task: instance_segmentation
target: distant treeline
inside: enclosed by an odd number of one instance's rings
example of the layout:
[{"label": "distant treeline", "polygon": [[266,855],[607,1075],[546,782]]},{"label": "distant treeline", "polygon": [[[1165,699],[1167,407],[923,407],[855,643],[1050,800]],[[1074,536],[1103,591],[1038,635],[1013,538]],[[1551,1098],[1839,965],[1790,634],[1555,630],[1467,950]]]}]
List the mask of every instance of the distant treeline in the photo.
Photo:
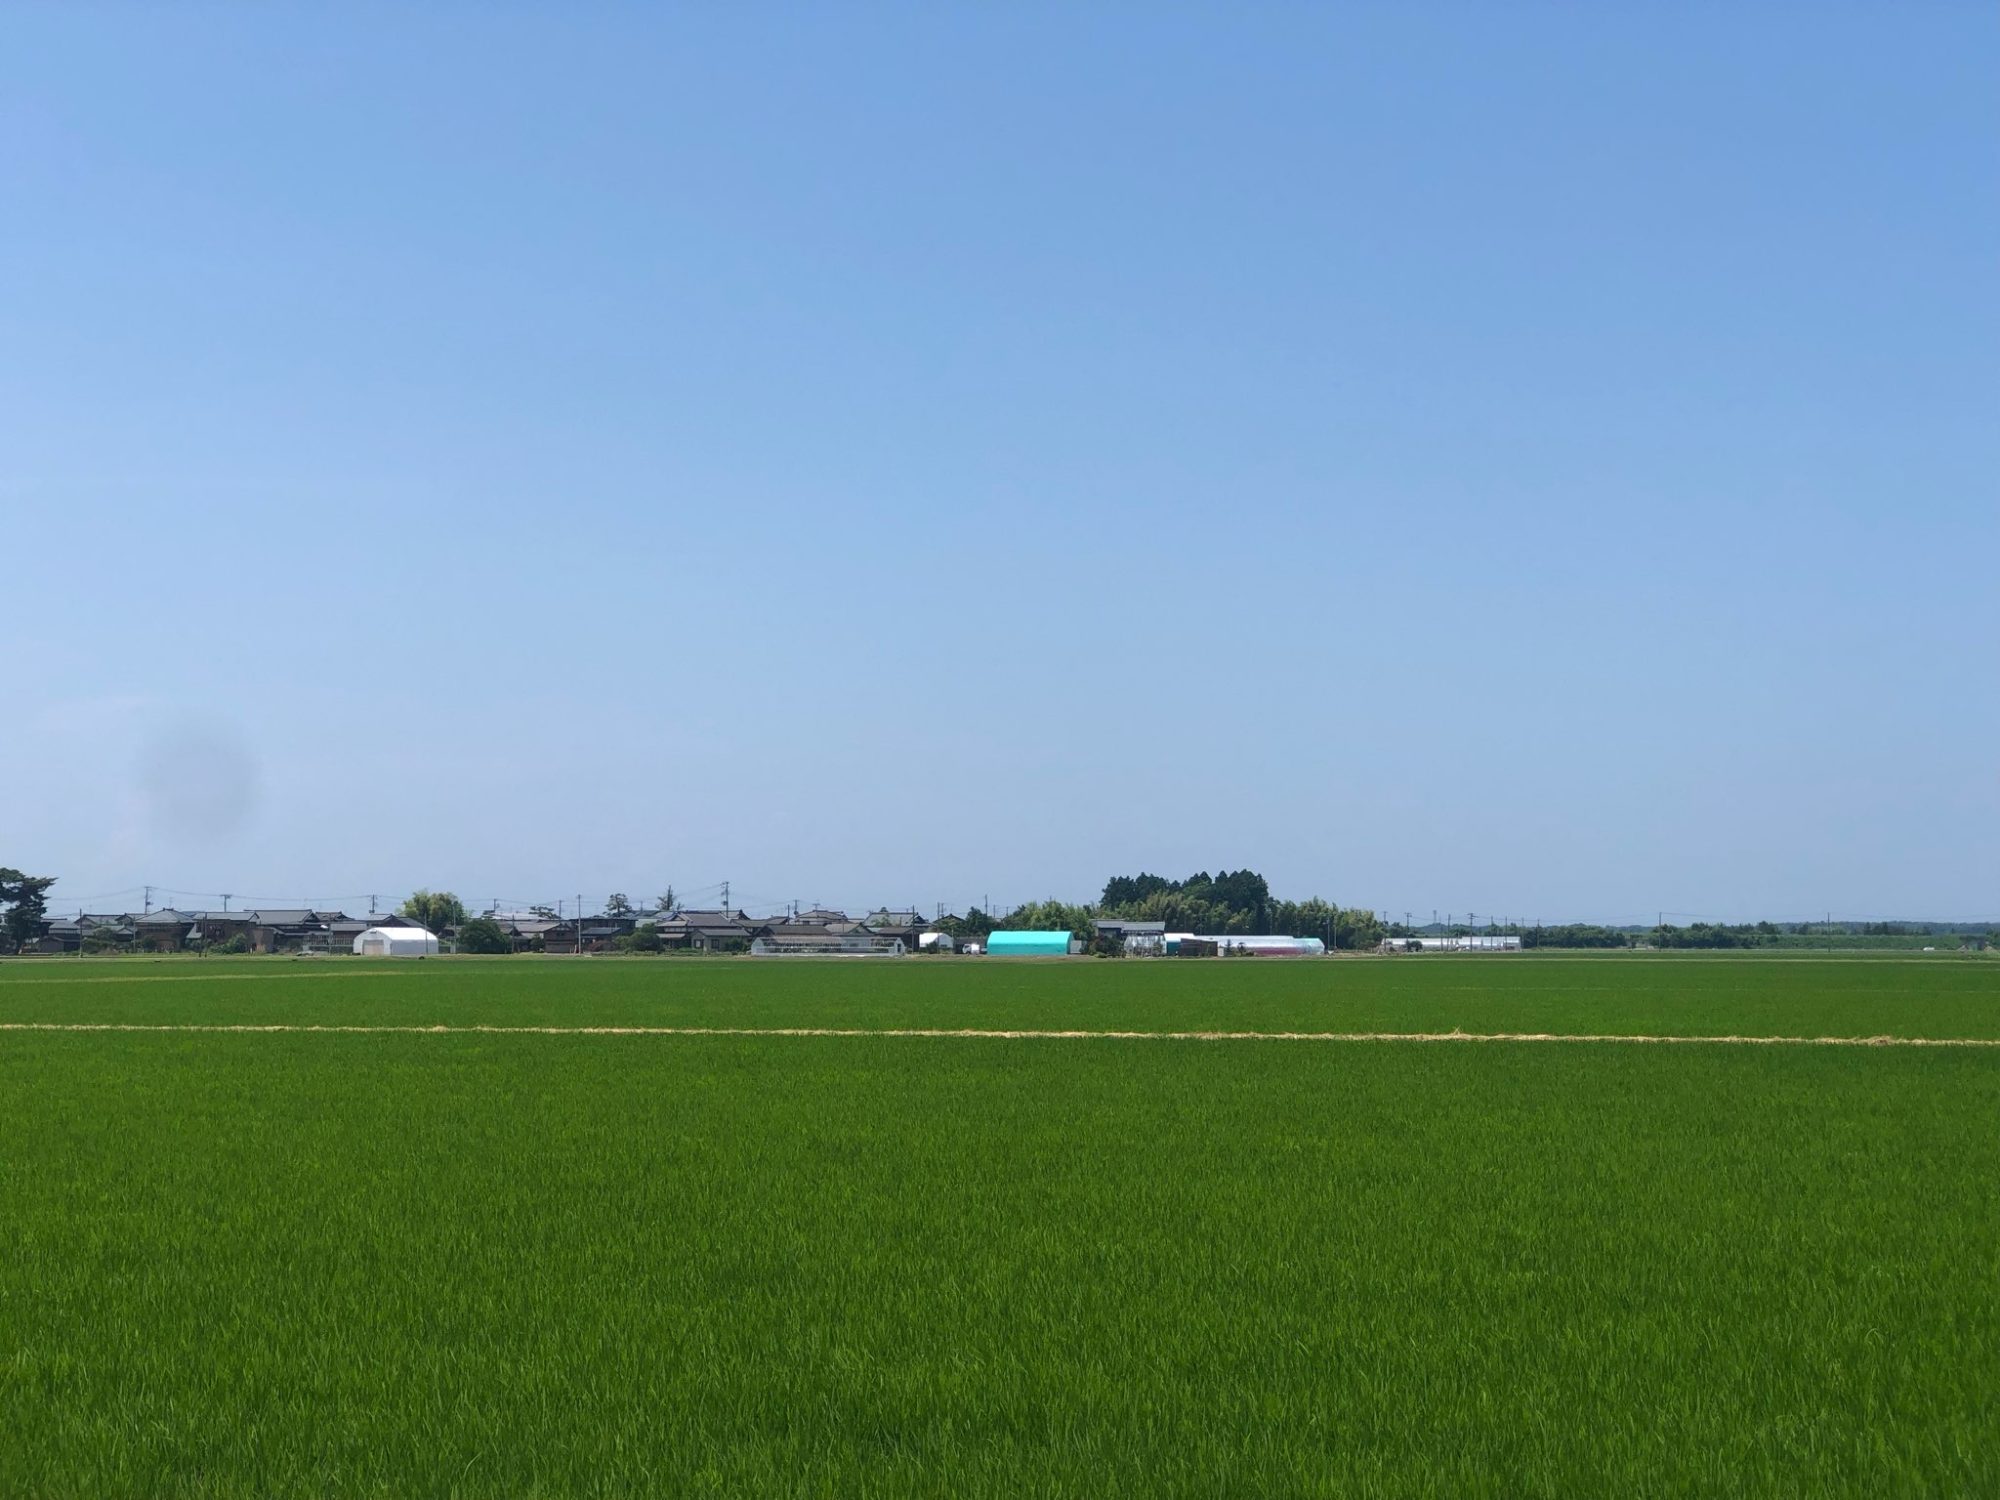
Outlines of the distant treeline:
[{"label": "distant treeline", "polygon": [[942,926],[960,938],[981,938],[993,929],[1066,930],[1087,943],[1093,939],[1098,918],[1164,922],[1168,931],[1224,936],[1277,935],[1320,938],[1330,949],[1370,948],[1380,943],[1387,931],[1373,911],[1342,907],[1316,896],[1301,900],[1272,897],[1266,877],[1246,869],[1210,874],[1204,871],[1179,881],[1148,873],[1111,878],[1096,904],[1074,904],[1053,900],[1028,902],[999,918],[974,908],[961,918],[949,919]]},{"label": "distant treeline", "polygon": [[1626,928],[1584,924],[1509,926],[1490,930],[1519,934],[1524,948],[1567,948],[1571,949],[1645,947],[1685,949],[1796,948],[1836,946],[1875,947],[1918,947],[1927,939],[1945,939],[1956,945],[1963,939],[1985,940],[1992,936],[1987,924],[1949,923],[1926,924],[1891,922],[1841,923],[1780,923],[1762,922],[1737,924],[1698,922],[1685,926],[1664,924],[1650,928]]}]

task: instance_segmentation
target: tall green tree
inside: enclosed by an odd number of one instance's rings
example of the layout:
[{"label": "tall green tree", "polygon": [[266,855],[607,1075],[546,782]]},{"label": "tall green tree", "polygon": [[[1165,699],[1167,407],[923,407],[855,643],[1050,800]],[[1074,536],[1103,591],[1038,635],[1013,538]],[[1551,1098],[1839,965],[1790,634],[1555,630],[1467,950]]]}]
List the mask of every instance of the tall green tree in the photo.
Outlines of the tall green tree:
[{"label": "tall green tree", "polygon": [[618,917],[629,915],[634,911],[630,901],[624,892],[614,892],[607,897],[605,911],[607,915]]},{"label": "tall green tree", "polygon": [[457,926],[465,921],[466,913],[462,902],[451,892],[434,892],[419,888],[401,905],[400,914],[417,922],[434,933],[444,928]]},{"label": "tall green tree", "polygon": [[21,946],[39,935],[46,913],[46,893],[58,877],[31,877],[16,869],[0,867],[0,906],[6,907],[4,922],[0,924],[12,946]]}]

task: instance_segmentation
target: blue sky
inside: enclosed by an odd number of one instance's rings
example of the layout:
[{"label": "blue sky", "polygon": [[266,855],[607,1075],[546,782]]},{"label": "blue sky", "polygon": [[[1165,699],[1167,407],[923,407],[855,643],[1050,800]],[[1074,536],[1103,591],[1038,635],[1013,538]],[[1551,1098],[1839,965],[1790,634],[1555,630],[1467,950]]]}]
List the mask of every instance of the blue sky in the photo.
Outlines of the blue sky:
[{"label": "blue sky", "polygon": [[0,578],[13,669],[0,715],[0,862],[57,874],[70,901],[135,888],[346,900],[427,883],[482,901],[731,886],[739,904],[1085,898],[1112,872],[1256,866],[1283,892],[1382,908],[1635,920],[1655,914],[1986,916],[2000,910],[1995,477],[2000,460],[2000,15],[1989,6],[1526,6],[1174,7],[16,7],[0,23]]}]

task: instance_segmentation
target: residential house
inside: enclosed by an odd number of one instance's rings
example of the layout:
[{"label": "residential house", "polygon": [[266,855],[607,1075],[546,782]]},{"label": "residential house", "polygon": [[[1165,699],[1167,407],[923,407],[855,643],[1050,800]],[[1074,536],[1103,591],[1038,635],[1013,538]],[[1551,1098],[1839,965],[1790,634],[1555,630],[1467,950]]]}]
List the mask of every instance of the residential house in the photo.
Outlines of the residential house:
[{"label": "residential house", "polygon": [[517,953],[523,952],[546,951],[547,936],[563,925],[557,918],[531,915],[524,917],[508,917],[496,919],[503,932],[508,936],[512,950]]},{"label": "residential house", "polygon": [[746,947],[756,932],[772,925],[756,923],[741,911],[685,910],[676,912],[656,924],[665,946],[703,951],[735,951]]},{"label": "residential house", "polygon": [[348,917],[339,913],[329,914],[322,913],[322,940],[311,944],[315,949],[322,948],[329,953],[351,953],[356,939],[373,924],[362,919]]},{"label": "residential house", "polygon": [[57,918],[48,919],[43,925],[43,930],[37,937],[22,945],[21,952],[31,954],[50,955],[80,951],[83,931],[79,918]]},{"label": "residential house", "polygon": [[185,945],[192,923],[191,915],[172,908],[162,908],[131,919],[136,945],[149,951],[177,951]]},{"label": "residential house", "polygon": [[309,909],[260,909],[252,911],[249,935],[252,951],[262,953],[302,951],[310,941],[324,933],[324,925],[317,913]]},{"label": "residential house", "polygon": [[863,919],[861,925],[868,933],[879,937],[901,941],[906,949],[916,950],[919,935],[930,927],[923,915],[913,909],[898,910],[881,907]]}]

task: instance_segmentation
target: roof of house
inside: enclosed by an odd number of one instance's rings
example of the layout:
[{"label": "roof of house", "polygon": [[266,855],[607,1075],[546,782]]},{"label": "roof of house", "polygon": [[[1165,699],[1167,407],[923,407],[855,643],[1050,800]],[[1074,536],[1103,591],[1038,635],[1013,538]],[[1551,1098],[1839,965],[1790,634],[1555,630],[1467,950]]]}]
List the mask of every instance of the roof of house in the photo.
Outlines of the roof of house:
[{"label": "roof of house", "polygon": [[758,929],[774,939],[789,942],[819,942],[836,940],[855,929],[852,924],[834,924],[785,921],[781,923],[766,924]]},{"label": "roof of house", "polygon": [[741,912],[711,911],[682,911],[658,924],[659,929],[666,934],[700,934],[704,936],[738,937],[748,934],[754,925],[760,927],[765,924],[755,924]]},{"label": "roof of house", "polygon": [[266,909],[258,908],[251,914],[258,925],[279,926],[295,926],[308,924],[317,921],[317,914],[309,909]]},{"label": "roof of house", "polygon": [[177,926],[189,921],[191,915],[171,908],[164,908],[130,919],[134,925],[161,927]]}]

